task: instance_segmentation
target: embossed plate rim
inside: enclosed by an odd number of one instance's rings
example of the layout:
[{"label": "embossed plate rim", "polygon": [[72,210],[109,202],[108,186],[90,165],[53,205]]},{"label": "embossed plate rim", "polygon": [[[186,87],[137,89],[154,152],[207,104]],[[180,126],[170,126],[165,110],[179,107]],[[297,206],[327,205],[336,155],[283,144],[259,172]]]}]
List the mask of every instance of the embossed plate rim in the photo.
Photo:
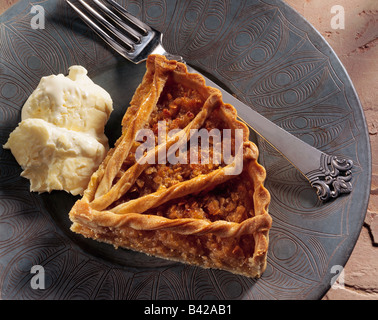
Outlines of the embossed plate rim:
[{"label": "embossed plate rim", "polygon": [[[25,213],[30,212],[28,219],[37,219],[40,225],[49,225],[54,232],[53,237],[47,233],[40,234],[36,233],[31,235],[27,233],[26,239],[32,243],[41,247],[40,241],[48,241],[49,247],[44,248],[46,251],[51,250],[52,253],[61,248],[60,243],[63,243],[63,249],[70,253],[70,246],[75,246],[75,243],[71,243],[72,239],[67,236],[66,230],[62,231],[56,224],[56,220],[53,220],[44,206],[46,204],[40,201],[41,197],[34,195],[29,195],[26,200],[25,204],[21,205],[17,212],[10,213],[20,217],[24,217]],[[353,92],[359,103],[357,95],[349,77],[340,61],[321,35],[306,21],[298,13],[293,14],[295,11],[286,4],[280,1],[270,0],[272,1],[259,1],[262,3],[278,6],[285,16],[292,19],[291,23],[294,25],[300,24],[302,30],[305,29],[309,36],[319,47],[324,52],[331,57],[332,63],[342,70],[338,70],[346,80],[345,85]],[[13,269],[11,264],[15,262],[11,256],[1,253],[12,248],[3,248],[1,240],[0,243],[0,260],[0,283],[1,289],[0,297],[7,298],[9,293],[6,285],[10,282],[5,273],[11,273],[20,272],[22,277],[18,274],[11,282],[16,284],[14,287],[20,291],[15,291],[13,297],[34,298],[34,292],[25,294],[22,290],[31,276],[26,267],[28,265],[19,260],[17,268]],[[81,248],[78,246],[72,259],[82,261],[81,255],[85,255],[86,261],[86,266],[91,266],[96,270],[103,264],[109,268],[109,273],[114,273],[118,272],[119,266],[85,251],[85,247]],[[351,234],[346,233],[345,241],[339,244],[343,249],[346,254],[343,258],[338,260],[343,266],[348,259],[359,233],[355,231]],[[324,277],[311,291],[307,291],[305,298],[319,298],[330,288],[329,277]],[[106,62],[115,65],[122,62],[99,43],[94,45],[98,55],[104,55]],[[369,194],[366,190],[361,190],[359,197],[362,203],[358,217],[358,225],[359,231],[362,226],[363,218],[366,211]],[[1,16],[10,19],[14,16],[25,14],[26,1],[21,1]],[[11,172],[7,178],[12,184],[15,189],[25,193],[25,184],[18,178]],[[224,281],[228,284],[233,284],[232,278],[227,278],[227,275],[221,272],[211,272],[209,275],[213,281]],[[16,125],[16,120],[17,116],[12,116],[12,125],[2,124],[0,132],[3,132],[2,139],[11,131],[11,126]],[[201,272],[200,270],[173,265],[170,269],[182,268],[187,275],[195,273],[197,277]],[[366,160],[367,167],[363,173],[368,175],[366,181],[370,186],[371,174],[371,163],[370,158]],[[273,283],[267,283],[263,276],[262,281],[258,280],[253,282],[253,288],[261,287],[265,291],[264,286],[269,285],[270,287]],[[58,291],[53,297],[64,299],[71,296],[65,291]],[[366,138],[367,129],[362,110],[360,104],[360,120],[364,125],[361,131],[365,133]],[[96,75],[94,66],[90,61],[86,60],[90,74]],[[46,5],[49,10],[51,6],[51,0],[44,1],[35,1],[36,4]],[[246,291],[245,296],[246,299],[259,297],[259,290],[255,295]],[[0,189],[0,196],[2,201],[7,201],[9,195],[4,196],[3,189]],[[297,297],[299,296],[288,292],[283,292],[283,297]],[[10,161],[9,156],[2,152],[1,161]],[[37,295],[38,298],[42,299],[51,297],[48,293]],[[362,148],[370,154],[370,145],[364,140],[367,145]],[[62,282],[68,289],[70,284],[67,280]],[[65,36],[66,29],[62,29],[57,33],[62,32],[61,36]],[[145,276],[155,277],[156,276],[146,271]],[[9,214],[5,209],[1,209],[0,214]],[[101,281],[108,281],[108,278],[101,278]],[[22,257],[28,257],[27,253],[23,253]],[[87,293],[87,297],[97,297]],[[96,287],[99,283],[90,284]],[[66,72],[66,70],[59,70],[59,72]],[[270,258],[267,263],[273,262]],[[65,60],[63,65],[69,62]],[[37,262],[30,258],[30,261]],[[273,237],[271,241],[276,241]],[[257,1],[248,1],[252,3]],[[75,279],[78,281],[83,279]],[[98,293],[99,297],[102,294]]]}]

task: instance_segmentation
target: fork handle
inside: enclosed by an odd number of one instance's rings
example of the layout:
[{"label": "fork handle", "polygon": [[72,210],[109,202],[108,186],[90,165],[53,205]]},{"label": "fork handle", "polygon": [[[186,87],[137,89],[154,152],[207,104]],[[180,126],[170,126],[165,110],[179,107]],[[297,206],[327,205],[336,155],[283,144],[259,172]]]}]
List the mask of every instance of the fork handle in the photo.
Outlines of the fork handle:
[{"label": "fork handle", "polygon": [[[351,184],[353,161],[346,158],[324,153],[291,134],[275,124],[239,100],[212,81],[205,76],[201,74],[205,79],[207,85],[219,89],[222,93],[224,102],[233,105],[238,112],[238,116],[260,136],[284,156],[291,164],[299,170],[316,190],[320,200],[325,201],[337,197],[342,194],[349,194],[352,190],[352,184]],[[189,72],[199,73],[198,71],[187,65]]]}]

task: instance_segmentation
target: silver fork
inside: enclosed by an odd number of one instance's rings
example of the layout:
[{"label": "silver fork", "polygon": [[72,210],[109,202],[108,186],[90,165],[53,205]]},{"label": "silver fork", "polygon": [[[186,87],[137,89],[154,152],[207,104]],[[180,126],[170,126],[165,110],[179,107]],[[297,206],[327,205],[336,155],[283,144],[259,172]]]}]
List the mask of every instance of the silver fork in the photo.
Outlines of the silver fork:
[{"label": "silver fork", "polygon": [[[237,110],[239,119],[246,124],[284,156],[290,163],[300,171],[316,190],[320,200],[325,201],[337,197],[342,194],[349,194],[353,189],[351,184],[353,161],[344,157],[326,154],[304,142],[267,119],[223,89],[203,75],[207,85],[218,88],[222,93],[224,102],[233,105]],[[83,0],[77,0],[82,4],[82,9],[67,0],[65,0],[78,14],[87,25],[94,31],[111,47],[126,59],[137,64],[145,61],[150,54],[161,54],[170,59],[186,63],[181,56],[171,54],[165,50],[162,44],[162,34],[141,21],[132,15],[116,2],[112,0],[93,0],[91,5]],[[189,72],[199,72],[187,65]]]}]

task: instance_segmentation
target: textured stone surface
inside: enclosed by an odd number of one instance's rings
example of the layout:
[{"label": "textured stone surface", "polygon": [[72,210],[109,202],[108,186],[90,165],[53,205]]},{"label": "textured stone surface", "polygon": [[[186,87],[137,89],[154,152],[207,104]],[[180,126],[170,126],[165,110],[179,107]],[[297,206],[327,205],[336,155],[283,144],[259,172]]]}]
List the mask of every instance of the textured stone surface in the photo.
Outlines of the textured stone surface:
[{"label": "textured stone surface", "polygon": [[[337,288],[331,288],[323,299],[334,300],[378,300],[378,111],[377,95],[378,89],[378,4],[377,0],[286,0],[286,2],[299,12],[303,16],[324,36],[339,57],[349,74],[360,98],[365,114],[371,140],[372,154],[372,180],[370,200],[364,226],[351,256],[345,268],[343,283]],[[345,29],[332,29],[331,19],[336,15],[330,11],[335,4],[344,7],[345,19]],[[17,1],[18,0],[0,0],[0,14]]]},{"label": "textured stone surface", "polygon": [[2,13],[15,3],[18,1],[16,0],[1,0],[0,3],[0,14]]},{"label": "textured stone surface", "polygon": [[[336,289],[332,287],[323,299],[334,300],[378,300],[378,111],[377,95],[378,89],[378,2],[374,0],[286,0],[286,2],[294,8],[312,24],[325,38],[337,54],[349,74],[358,94],[365,113],[371,142],[372,156],[372,181],[370,199],[364,225],[359,238],[350,258],[344,270],[344,287]],[[331,20],[334,15],[331,11],[333,5],[340,5],[344,8],[345,18],[345,29],[332,29]]]}]

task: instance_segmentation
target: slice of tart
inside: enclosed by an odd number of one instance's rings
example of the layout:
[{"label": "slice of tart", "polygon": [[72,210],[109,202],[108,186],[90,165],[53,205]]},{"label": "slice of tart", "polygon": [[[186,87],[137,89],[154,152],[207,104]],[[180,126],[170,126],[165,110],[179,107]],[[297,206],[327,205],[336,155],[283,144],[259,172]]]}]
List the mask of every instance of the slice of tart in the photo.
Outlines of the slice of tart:
[{"label": "slice of tart", "polygon": [[250,277],[260,277],[265,268],[268,246],[268,234],[271,227],[271,218],[267,211],[271,196],[263,185],[265,178],[265,169],[257,162],[258,150],[255,144],[248,140],[250,131],[244,124],[236,119],[237,113],[231,105],[223,103],[220,90],[206,86],[203,77],[197,74],[188,73],[185,65],[176,61],[171,61],[160,55],[150,55],[146,63],[146,72],[122,120],[122,134],[92,177],[88,187],[82,198],[76,202],[69,214],[72,224],[71,230],[84,236],[114,245],[162,258],[203,267],[221,269]]}]

